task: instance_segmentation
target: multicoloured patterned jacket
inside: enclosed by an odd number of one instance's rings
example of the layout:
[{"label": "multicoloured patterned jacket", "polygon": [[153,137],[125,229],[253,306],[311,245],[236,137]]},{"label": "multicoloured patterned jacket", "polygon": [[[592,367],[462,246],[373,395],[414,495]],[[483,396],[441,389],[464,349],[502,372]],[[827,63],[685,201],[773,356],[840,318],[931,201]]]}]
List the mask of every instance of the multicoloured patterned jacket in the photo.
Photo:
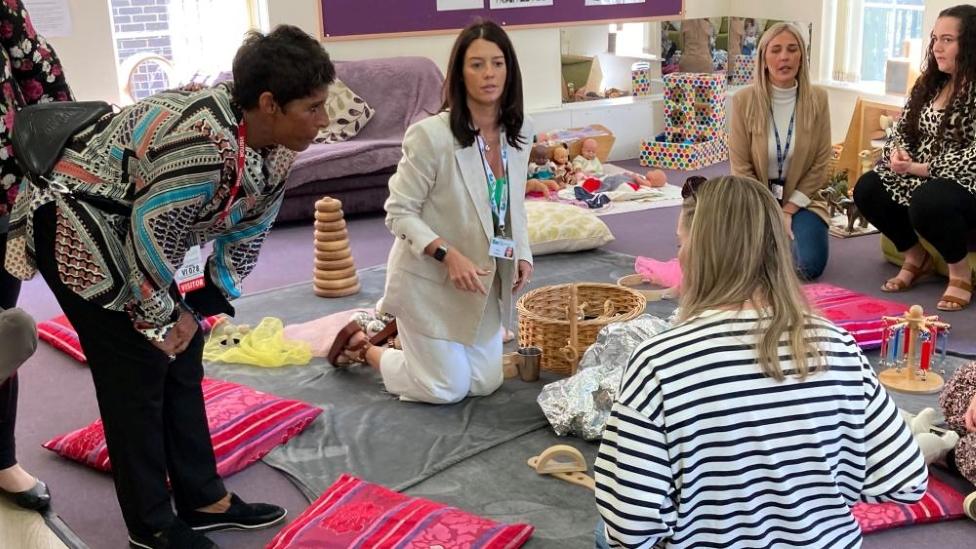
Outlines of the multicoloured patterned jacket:
[{"label": "multicoloured patterned jacket", "polygon": [[[246,150],[245,168],[239,192],[227,206],[237,175],[239,122],[244,114],[232,101],[231,84],[223,84],[197,92],[173,91],[161,93],[104,117],[72,138],[51,177],[73,191],[69,196],[26,183],[12,214],[6,266],[10,274],[26,280],[34,275],[33,211],[50,201],[57,204],[57,236],[54,250],[61,280],[80,297],[108,309],[128,312],[136,327],[153,340],[162,340],[178,317],[181,299],[173,281],[189,247],[214,242],[206,267],[208,286],[217,288],[225,299],[239,297],[241,280],[253,269],[262,243],[277,214],[294,153],[281,146]],[[221,216],[229,206],[229,216]]]},{"label": "multicoloured patterned jacket", "polygon": [[65,80],[60,62],[54,51],[44,38],[37,34],[21,1],[17,0],[3,0],[0,4],[0,75],[0,175],[0,218],[6,216],[12,207],[23,175],[13,156],[10,140],[10,134],[15,114],[19,107],[42,102],[72,100],[72,94]]}]

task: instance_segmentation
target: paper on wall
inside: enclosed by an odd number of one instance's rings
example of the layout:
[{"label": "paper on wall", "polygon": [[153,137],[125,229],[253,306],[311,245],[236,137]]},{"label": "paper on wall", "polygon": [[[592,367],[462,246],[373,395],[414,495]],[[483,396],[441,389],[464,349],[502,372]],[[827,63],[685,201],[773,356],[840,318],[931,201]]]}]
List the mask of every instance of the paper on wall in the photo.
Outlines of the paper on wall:
[{"label": "paper on wall", "polygon": [[476,9],[484,9],[484,0],[437,0],[437,11],[450,11]]},{"label": "paper on wall", "polygon": [[553,6],[553,0],[490,0],[490,9],[500,9],[519,8],[543,6]]},{"label": "paper on wall", "polygon": [[72,23],[68,0],[23,0],[36,31],[45,38],[52,37],[66,37],[72,35]]}]

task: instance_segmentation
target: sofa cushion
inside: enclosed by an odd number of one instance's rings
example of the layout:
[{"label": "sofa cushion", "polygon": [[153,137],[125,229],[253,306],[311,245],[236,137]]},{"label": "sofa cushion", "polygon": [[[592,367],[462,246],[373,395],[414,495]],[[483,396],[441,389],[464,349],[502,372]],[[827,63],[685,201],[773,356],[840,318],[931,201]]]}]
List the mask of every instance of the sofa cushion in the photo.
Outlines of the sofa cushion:
[{"label": "sofa cushion", "polygon": [[528,200],[525,204],[527,216],[530,245],[533,256],[539,256],[554,253],[579,251],[596,248],[614,240],[614,237],[605,223],[596,216],[577,206],[562,203],[539,200]]},{"label": "sofa cushion", "polygon": [[329,126],[321,130],[315,142],[320,143],[335,143],[345,141],[357,135],[373,116],[376,111],[344,83],[337,78],[334,83],[330,86],[326,106],[327,113],[330,119]]}]

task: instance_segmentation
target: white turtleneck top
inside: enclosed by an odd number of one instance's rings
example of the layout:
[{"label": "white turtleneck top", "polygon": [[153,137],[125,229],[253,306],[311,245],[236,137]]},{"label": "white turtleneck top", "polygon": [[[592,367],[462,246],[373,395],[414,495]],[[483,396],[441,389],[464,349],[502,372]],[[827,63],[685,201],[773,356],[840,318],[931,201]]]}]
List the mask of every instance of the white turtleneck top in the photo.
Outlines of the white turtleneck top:
[{"label": "white turtleneck top", "polygon": [[[796,146],[799,131],[795,120],[789,151],[785,150],[790,121],[795,109],[797,98],[798,86],[795,82],[791,88],[781,88],[771,85],[771,94],[772,116],[769,123],[768,156],[768,174],[770,179],[775,179],[778,174],[777,151],[775,131],[778,129],[781,147],[786,154],[783,169],[783,179],[786,179],[790,161]],[[810,198],[797,190],[787,199],[803,209],[810,203]],[[772,121],[775,120],[775,128]]]}]

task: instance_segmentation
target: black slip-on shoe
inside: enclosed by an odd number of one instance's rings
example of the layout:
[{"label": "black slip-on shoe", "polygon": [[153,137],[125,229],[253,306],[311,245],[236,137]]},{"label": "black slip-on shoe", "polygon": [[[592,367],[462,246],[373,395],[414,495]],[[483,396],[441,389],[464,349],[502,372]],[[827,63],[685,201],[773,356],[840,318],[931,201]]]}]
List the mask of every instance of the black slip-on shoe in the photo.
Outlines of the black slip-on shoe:
[{"label": "black slip-on shoe", "polygon": [[0,489],[0,494],[7,499],[23,509],[40,511],[48,507],[50,503],[51,497],[50,492],[46,484],[40,480],[36,480],[34,486],[28,490],[20,492],[10,492]]},{"label": "black slip-on shoe", "polygon": [[130,533],[128,540],[131,547],[141,549],[218,549],[217,545],[204,535],[194,531],[183,521],[176,518],[171,526],[166,529],[151,536],[140,536]]},{"label": "black slip-on shoe", "polygon": [[224,513],[211,513],[196,511],[181,512],[179,517],[194,530],[200,532],[208,532],[238,529],[248,530],[265,528],[280,522],[285,518],[287,511],[283,508],[275,505],[263,503],[246,503],[235,494],[231,494],[230,508]]}]

